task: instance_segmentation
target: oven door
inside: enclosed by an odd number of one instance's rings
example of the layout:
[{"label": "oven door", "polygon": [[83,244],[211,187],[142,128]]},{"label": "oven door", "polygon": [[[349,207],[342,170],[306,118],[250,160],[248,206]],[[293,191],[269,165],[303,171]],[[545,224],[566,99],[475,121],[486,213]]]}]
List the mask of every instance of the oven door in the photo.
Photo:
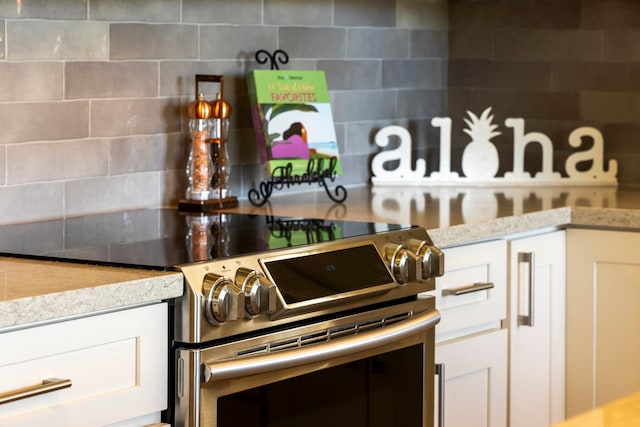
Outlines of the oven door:
[{"label": "oven door", "polygon": [[261,336],[198,350],[180,350],[177,363],[183,374],[177,377],[175,426],[292,426],[371,427],[375,426],[432,427],[434,417],[434,328],[440,317],[432,299],[428,298],[288,329]]}]

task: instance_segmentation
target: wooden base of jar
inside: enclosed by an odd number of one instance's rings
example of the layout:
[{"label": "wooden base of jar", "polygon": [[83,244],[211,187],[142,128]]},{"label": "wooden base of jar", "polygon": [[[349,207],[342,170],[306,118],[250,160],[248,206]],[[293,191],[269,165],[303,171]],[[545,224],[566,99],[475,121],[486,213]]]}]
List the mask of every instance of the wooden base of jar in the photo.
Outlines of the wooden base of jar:
[{"label": "wooden base of jar", "polygon": [[179,201],[178,209],[183,212],[193,212],[202,213],[215,212],[224,209],[232,208],[238,206],[238,201],[236,196],[230,196],[225,198],[204,200],[193,200],[183,199]]}]

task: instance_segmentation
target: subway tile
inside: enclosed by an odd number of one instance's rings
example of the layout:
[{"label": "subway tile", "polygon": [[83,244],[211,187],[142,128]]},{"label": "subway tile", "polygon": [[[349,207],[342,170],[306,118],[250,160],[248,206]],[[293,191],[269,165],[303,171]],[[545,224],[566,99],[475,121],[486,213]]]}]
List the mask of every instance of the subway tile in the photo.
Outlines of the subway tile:
[{"label": "subway tile", "polygon": [[428,30],[416,30],[411,32],[410,37],[410,45],[411,43],[410,54],[410,58],[439,58],[448,59],[448,32],[444,31]]},{"label": "subway tile", "polygon": [[108,143],[109,149],[109,175],[116,175],[137,172],[166,170],[186,167],[189,147],[188,140],[183,134],[167,134],[144,136],[136,136],[110,139]]},{"label": "subway tile", "polygon": [[440,30],[447,30],[449,26],[449,7],[448,0],[432,1],[408,0],[397,0],[397,20],[396,27],[402,28]]},{"label": "subway tile", "polygon": [[0,62],[0,101],[39,101],[61,100],[63,87],[63,64],[58,62]]},{"label": "subway tile", "polygon": [[636,63],[602,62],[559,62],[552,64],[553,84],[553,90],[571,90],[575,91],[588,90],[619,91],[640,91],[640,65]]},{"label": "subway tile", "polygon": [[381,70],[380,61],[372,60],[329,60],[327,61],[318,61],[318,69],[325,71],[327,83],[330,90],[348,90],[371,89],[381,89]]},{"label": "subway tile", "polygon": [[473,106],[479,115],[487,107],[493,107],[493,111],[497,114],[507,114],[512,117],[564,120],[574,120],[579,118],[580,111],[579,107],[580,101],[578,94],[570,92],[539,92],[496,90],[474,90]]},{"label": "subway tile", "polygon": [[[473,89],[469,88],[460,88],[449,86],[447,93],[447,116],[453,117],[454,116],[463,116],[467,110],[474,107],[475,94]],[[486,105],[482,107],[486,108]]]},{"label": "subway tile", "polygon": [[623,162],[627,155],[635,152],[640,152],[640,126],[635,122],[633,123],[622,123],[604,124],[601,128],[605,141],[605,151]]},{"label": "subway tile", "polygon": [[91,137],[107,137],[146,134],[168,133],[180,131],[180,122],[181,110],[187,107],[178,99],[171,98],[157,98],[153,99],[119,100],[96,100],[91,103]]},{"label": "subway tile", "polygon": [[159,172],[148,172],[106,177],[74,180],[65,182],[64,191],[65,216],[69,216],[141,208],[158,207],[159,203],[158,189],[159,185]]},{"label": "subway tile", "polygon": [[257,26],[253,27],[230,26],[224,25],[205,25],[200,28],[200,59],[234,59],[236,60],[253,58],[255,52],[261,49],[266,49],[269,53],[276,49],[278,36],[276,27]]},{"label": "subway tile", "polygon": [[333,93],[331,101],[333,114],[335,122],[344,122],[366,120],[378,120],[396,118],[396,95],[395,91],[389,90],[369,91],[340,91]]},{"label": "subway tile", "polygon": [[607,31],[603,33],[603,54],[604,60],[610,61],[631,62],[635,62],[640,61],[640,31],[633,30],[619,31],[616,30],[612,31]]},{"label": "subway tile", "polygon": [[342,0],[334,2],[334,24],[340,26],[365,26],[392,27],[396,25],[396,2],[387,0]]},{"label": "subway tile", "polygon": [[[160,172],[159,195],[160,193],[160,206],[165,207],[177,207],[179,203],[180,199],[184,199],[187,186],[187,180],[185,171],[182,169],[177,170],[168,170]],[[231,192],[233,194],[239,194]]]},{"label": "subway tile", "polygon": [[60,182],[50,182],[48,183],[32,183],[24,185],[10,186],[4,186],[0,187],[0,199],[2,202],[0,205],[0,224],[4,224],[28,222],[47,219],[58,218],[63,215],[63,184]]},{"label": "subway tile", "polygon": [[600,60],[602,56],[602,37],[599,31],[567,30],[541,30],[537,31],[517,30],[503,31],[495,35],[495,55],[497,59],[562,61],[573,60]]},{"label": "subway tile", "polygon": [[251,125],[247,127],[230,132],[228,148],[230,158],[232,166],[232,175],[240,174],[239,166],[243,164],[250,164],[255,162],[259,159],[256,141],[255,142],[256,132]]},{"label": "subway tile", "polygon": [[350,183],[356,183],[361,184],[370,182],[369,164],[370,160],[370,154],[344,154],[340,159],[342,170],[342,175],[338,176],[334,183],[328,182],[327,184],[328,189],[333,193],[337,185],[344,185]]},{"label": "subway tile", "polygon": [[382,70],[382,87],[385,88],[397,87],[402,88],[444,88],[446,84],[446,77],[445,73],[446,67],[446,61],[438,59],[420,59],[418,60],[387,60],[383,61]]},{"label": "subway tile", "polygon": [[180,0],[149,0],[141,1],[119,0],[91,0],[89,4],[89,18],[92,20],[115,21],[132,21],[155,22],[176,22],[180,21]]},{"label": "subway tile", "polygon": [[425,89],[418,90],[412,89],[408,90],[399,90],[397,97],[397,116],[412,119],[439,117],[446,115],[446,90],[442,89],[431,90]]},{"label": "subway tile", "polygon": [[106,175],[108,168],[108,145],[106,141],[94,140],[72,140],[69,141],[12,144],[7,147],[7,178],[8,184],[21,184],[40,181],[68,179]]},{"label": "subway tile", "polygon": [[158,65],[154,62],[71,62],[65,65],[65,99],[97,98],[115,98],[152,97],[158,95]]},{"label": "subway tile", "polygon": [[0,143],[13,143],[20,142],[64,140],[89,137],[89,103],[85,101],[70,101],[66,102],[9,103],[0,103]]},{"label": "subway tile", "polygon": [[[210,75],[223,75],[223,95],[235,93],[241,90],[246,90],[246,86],[242,83],[238,89],[237,79],[233,78],[234,74],[239,72],[237,60],[213,60],[211,61],[162,61],[160,64],[160,96],[187,96],[193,100],[196,100],[195,87],[195,77],[197,74]],[[216,94],[220,89],[219,84],[210,82],[199,82],[199,91],[205,95],[205,99],[214,99]],[[242,80],[246,76],[242,72]]]},{"label": "subway tile", "polygon": [[182,16],[184,22],[207,23],[222,23],[248,25],[261,23],[262,8],[262,4],[261,0],[236,0],[232,1],[224,0],[182,0],[183,8]]},{"label": "subway tile", "polygon": [[278,37],[280,46],[284,46],[290,57],[297,58],[318,58],[322,59],[335,58],[344,58],[346,55],[346,30],[340,28],[284,27],[280,27]]},{"label": "subway tile", "polygon": [[640,3],[636,0],[615,0],[613,1],[585,1],[581,2],[581,20],[583,28],[592,29],[618,30],[619,29],[640,29]]},{"label": "subway tile", "polygon": [[621,123],[636,123],[640,114],[640,95],[636,92],[617,92],[595,91],[582,91],[580,94],[580,109],[582,118],[610,124]]},{"label": "subway tile", "polygon": [[7,59],[17,60],[107,60],[107,46],[109,29],[108,24],[97,22],[68,22],[19,20],[8,22],[6,31]]},{"label": "subway tile", "polygon": [[197,59],[198,34],[197,25],[128,23],[115,23],[110,25],[110,35],[109,39],[111,60],[142,59]]},{"label": "subway tile", "polygon": [[82,20],[87,19],[87,0],[57,0],[53,2],[45,0],[13,1],[5,0],[0,3],[0,16],[10,19],[48,19],[71,20]]},{"label": "subway tile", "polygon": [[551,67],[548,62],[508,61],[474,60],[449,60],[448,65],[448,84],[454,87],[485,88],[497,88],[531,90],[549,91],[551,87]]},{"label": "subway tile", "polygon": [[524,0],[520,1],[449,1],[450,29],[463,30],[482,28],[487,29],[531,29],[535,30],[550,29],[575,29],[580,28],[580,0],[546,1],[542,7],[540,0]]},{"label": "subway tile", "polygon": [[409,30],[387,29],[377,29],[357,28],[357,29],[347,29],[347,58],[407,58],[409,55]]},{"label": "subway tile", "polygon": [[[618,183],[622,185],[629,184],[633,185],[637,185],[640,181],[640,170],[637,166],[640,162],[640,154],[634,152],[624,156],[623,161],[618,160],[618,171],[617,175]],[[606,157],[604,161],[608,160]]]},{"label": "subway tile", "polygon": [[361,154],[366,153],[368,154],[377,152],[379,148],[375,143],[375,134],[382,128],[391,125],[405,125],[406,123],[395,120],[379,121],[372,121],[349,123],[342,125],[345,127],[344,146],[340,151],[341,156],[344,154]]},{"label": "subway tile", "polygon": [[264,0],[264,24],[273,25],[297,25],[324,26],[332,24],[333,12],[333,0],[307,0],[303,2],[295,2],[291,0]]},{"label": "subway tile", "polygon": [[5,177],[6,154],[6,146],[4,145],[0,145],[0,185],[2,185],[6,184]]},{"label": "subway tile", "polygon": [[448,39],[449,59],[483,59],[487,60],[495,57],[494,40],[495,31],[486,31],[481,29],[479,30],[453,30],[448,32]]},{"label": "subway tile", "polygon": [[0,20],[0,60],[4,60],[6,57],[6,52],[5,35],[4,37],[5,31],[5,22],[4,20]]}]

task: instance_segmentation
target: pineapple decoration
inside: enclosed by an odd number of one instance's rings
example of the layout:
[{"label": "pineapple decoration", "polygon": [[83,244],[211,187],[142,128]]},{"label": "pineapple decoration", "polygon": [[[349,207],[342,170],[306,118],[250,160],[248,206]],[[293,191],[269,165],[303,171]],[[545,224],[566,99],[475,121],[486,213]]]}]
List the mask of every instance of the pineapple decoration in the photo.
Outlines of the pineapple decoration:
[{"label": "pineapple decoration", "polygon": [[464,149],[462,157],[462,171],[467,178],[478,179],[489,179],[495,177],[498,171],[499,165],[499,159],[498,152],[495,146],[491,141],[492,138],[500,134],[500,132],[496,131],[497,125],[492,123],[491,107],[488,107],[479,117],[468,110],[469,119],[465,118],[464,120],[468,127],[463,130],[466,133],[471,136],[472,140]]}]

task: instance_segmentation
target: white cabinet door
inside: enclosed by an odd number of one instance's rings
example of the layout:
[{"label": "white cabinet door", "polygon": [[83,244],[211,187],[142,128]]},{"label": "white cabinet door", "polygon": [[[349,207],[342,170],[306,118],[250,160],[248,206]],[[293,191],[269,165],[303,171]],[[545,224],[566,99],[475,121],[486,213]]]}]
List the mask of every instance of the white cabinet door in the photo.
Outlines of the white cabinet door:
[{"label": "white cabinet door", "polygon": [[511,427],[545,427],[564,419],[565,387],[565,231],[559,231],[541,235],[510,241],[510,296],[509,325],[510,333],[509,418]]},{"label": "white cabinet door", "polygon": [[[166,302],[150,305],[6,332],[0,336],[0,425],[9,427],[56,426],[60,427],[101,425],[140,426],[159,421],[161,411],[167,408],[168,308]],[[43,386],[51,379],[60,379],[61,386],[44,391]],[[26,387],[37,387],[29,393],[24,392]]]},{"label": "white cabinet door", "polygon": [[593,230],[568,230],[567,247],[567,416],[573,415],[607,403],[640,390],[640,342],[638,335],[640,324],[640,233]]},{"label": "white cabinet door", "polygon": [[[507,329],[490,332],[436,346],[436,364],[444,364],[444,407],[444,427],[506,427],[507,401]],[[436,391],[436,409],[439,398]],[[438,419],[436,412],[436,427]]]},{"label": "white cabinet door", "polygon": [[[436,305],[441,313],[441,321],[436,328],[436,363],[444,365],[444,427],[505,427],[507,422],[507,368],[508,364],[507,331],[501,326],[507,315],[507,242],[503,240],[492,241],[445,249],[445,275],[436,280],[436,290],[431,292],[436,298]],[[438,426],[438,411],[436,411],[436,426]]]}]

